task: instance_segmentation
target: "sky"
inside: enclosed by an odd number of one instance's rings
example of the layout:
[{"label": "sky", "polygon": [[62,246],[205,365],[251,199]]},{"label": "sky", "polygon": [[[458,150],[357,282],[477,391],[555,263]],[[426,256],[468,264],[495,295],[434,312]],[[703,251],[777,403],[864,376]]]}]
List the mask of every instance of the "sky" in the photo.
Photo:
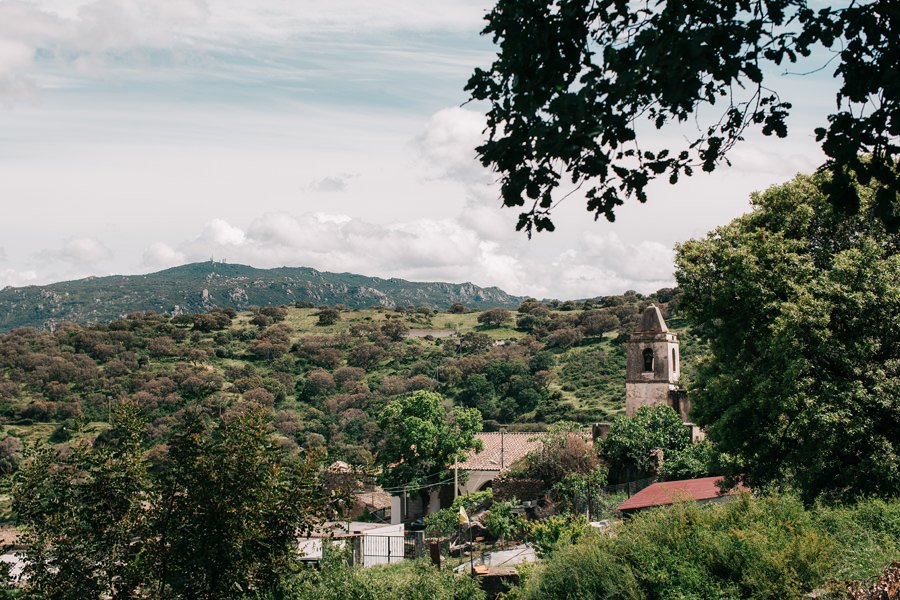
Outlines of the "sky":
[{"label": "sky", "polygon": [[679,185],[653,184],[647,204],[634,202],[619,209],[616,222],[595,221],[576,195],[566,200],[555,212],[556,231],[531,238],[515,231],[517,209],[501,209],[496,176],[477,163],[474,147],[482,140],[485,107],[468,102],[463,87],[475,66],[488,67],[495,53],[490,40],[478,35],[491,2],[476,0],[327,0],[29,0],[0,0],[0,287],[40,284],[95,275],[144,273],[211,258],[261,267],[307,266],[323,270],[425,281],[471,282],[537,298],[584,298],[633,290],[648,292],[674,284],[674,244],[704,233],[750,210],[749,194],[813,169],[823,159],[812,132],[832,107],[835,87],[827,74],[780,77],[780,93],[794,104],[787,141],[751,135],[731,155],[733,167],[683,180]]}]

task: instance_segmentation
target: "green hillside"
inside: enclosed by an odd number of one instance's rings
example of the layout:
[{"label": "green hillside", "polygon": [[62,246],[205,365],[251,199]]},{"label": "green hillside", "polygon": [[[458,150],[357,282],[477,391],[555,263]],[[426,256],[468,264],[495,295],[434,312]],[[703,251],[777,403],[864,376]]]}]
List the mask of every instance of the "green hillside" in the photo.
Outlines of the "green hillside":
[{"label": "green hillside", "polygon": [[244,310],[252,306],[277,306],[297,303],[312,306],[341,304],[351,308],[378,306],[395,307],[412,305],[446,309],[456,302],[479,308],[514,307],[522,300],[495,287],[483,288],[470,283],[412,282],[394,278],[386,279],[343,273],[321,272],[311,268],[295,267],[259,269],[243,265],[206,262],[185,265],[146,275],[95,277],[43,286],[0,289],[0,331],[26,326],[46,327],[62,321],[70,321],[87,324],[108,322],[134,311],[154,311],[162,313],[205,312],[216,307]]},{"label": "green hillside", "polygon": [[[104,325],[88,326],[67,323],[52,331],[22,328],[0,335],[0,414],[5,440],[0,441],[0,461],[15,461],[20,442],[42,440],[64,445],[102,433],[112,406],[125,401],[140,406],[152,443],[147,449],[151,458],[162,460],[171,429],[192,406],[217,412],[237,402],[255,402],[268,407],[271,422],[286,448],[325,446],[330,457],[358,464],[370,463],[382,443],[376,417],[389,399],[417,389],[436,390],[450,401],[481,410],[485,428],[535,429],[563,419],[591,423],[623,413],[625,362],[622,344],[646,304],[655,299],[665,311],[678,304],[636,294],[566,304],[527,302],[496,327],[483,324],[485,312],[435,312],[425,307],[413,310],[366,309],[334,311],[338,318],[332,323],[318,308],[270,307],[239,313],[225,309],[197,315],[136,314]],[[682,337],[683,368],[688,374],[704,348],[677,316],[670,320]],[[615,313],[618,326],[598,335],[595,319]]]}]

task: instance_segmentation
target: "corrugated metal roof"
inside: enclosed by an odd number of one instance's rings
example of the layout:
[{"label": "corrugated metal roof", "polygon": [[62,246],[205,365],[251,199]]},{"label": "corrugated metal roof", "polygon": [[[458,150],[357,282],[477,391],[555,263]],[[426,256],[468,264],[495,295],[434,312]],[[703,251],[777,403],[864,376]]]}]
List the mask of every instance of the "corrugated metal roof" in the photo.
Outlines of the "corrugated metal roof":
[{"label": "corrugated metal roof", "polygon": [[696,479],[653,483],[618,506],[618,510],[623,511],[634,510],[656,506],[668,505],[681,501],[702,501],[749,491],[749,488],[742,486],[729,490],[723,494],[717,485],[725,478],[716,476]]}]

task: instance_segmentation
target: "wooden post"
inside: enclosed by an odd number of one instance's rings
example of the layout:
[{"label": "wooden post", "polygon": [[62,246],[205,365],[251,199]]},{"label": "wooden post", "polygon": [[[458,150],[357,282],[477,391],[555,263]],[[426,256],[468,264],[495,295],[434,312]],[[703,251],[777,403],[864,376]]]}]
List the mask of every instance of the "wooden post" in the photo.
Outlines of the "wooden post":
[{"label": "wooden post", "polygon": [[475,577],[474,566],[474,548],[472,536],[472,526],[469,522],[469,537],[470,559],[470,573],[472,577]]},{"label": "wooden post", "polygon": [[456,459],[454,463],[454,480],[453,495],[454,501],[458,498],[458,459]]}]

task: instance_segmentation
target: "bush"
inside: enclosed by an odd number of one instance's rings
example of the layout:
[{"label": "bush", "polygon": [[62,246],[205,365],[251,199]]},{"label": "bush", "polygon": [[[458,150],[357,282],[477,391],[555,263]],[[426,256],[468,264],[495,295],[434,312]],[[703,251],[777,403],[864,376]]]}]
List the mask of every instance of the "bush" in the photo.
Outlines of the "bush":
[{"label": "bush", "polygon": [[0,475],[8,475],[16,472],[22,460],[22,445],[20,439],[14,436],[8,435],[0,441]]},{"label": "bush", "polygon": [[546,348],[554,348],[565,349],[580,344],[583,338],[583,335],[580,330],[573,328],[562,328],[551,333],[547,338],[545,344]]},{"label": "bush", "polygon": [[522,534],[527,526],[527,523],[521,515],[514,512],[515,507],[519,505],[517,501],[505,501],[503,502],[495,502],[492,506],[484,523],[486,528],[490,534],[502,542],[509,539],[518,539]]},{"label": "bush", "polygon": [[568,547],[575,543],[589,531],[586,519],[580,515],[562,514],[551,516],[545,519],[534,521],[529,524],[528,532],[531,538],[536,551],[541,558],[545,558],[558,549]]},{"label": "bush", "polygon": [[705,505],[686,503],[639,514],[616,530],[615,535],[589,534],[574,545],[557,549],[531,574],[513,596],[518,599],[541,598],[800,598],[832,579],[869,578],[879,573],[900,550],[900,502],[868,501],[853,507],[806,509],[798,499],[788,496],[772,496],[759,499],[743,496],[729,503]]},{"label": "bush", "polygon": [[409,332],[409,328],[400,319],[393,319],[395,320],[390,320],[381,325],[380,329],[381,333],[393,341],[400,341],[404,339]]},{"label": "bush", "polygon": [[498,327],[512,320],[512,315],[508,310],[501,308],[495,308],[481,313],[477,318],[478,323],[486,327]]},{"label": "bush", "polygon": [[326,561],[320,571],[309,569],[302,572],[288,597],[298,600],[382,600],[390,598],[401,598],[405,600],[483,600],[485,595],[474,578],[459,576],[450,571],[436,569],[425,561],[408,561],[388,566],[363,569],[348,567],[342,560]]},{"label": "bush", "polygon": [[333,309],[329,308],[325,308],[320,311],[317,315],[318,319],[318,325],[324,326],[331,325],[337,322],[340,318],[340,314],[338,310]]},{"label": "bush", "polygon": [[459,507],[463,506],[468,514],[473,514],[479,510],[490,506],[493,500],[492,489],[485,490],[457,497],[449,508],[440,510],[425,517],[426,537],[446,537],[451,536],[459,531]]},{"label": "bush", "polygon": [[682,452],[691,445],[690,434],[675,411],[666,404],[654,407],[640,406],[633,416],[620,416],[614,420],[607,436],[601,443],[601,456],[609,465],[611,473],[618,482],[654,474],[657,468],[657,461],[651,453],[656,448],[662,449],[666,458],[672,453]]}]

